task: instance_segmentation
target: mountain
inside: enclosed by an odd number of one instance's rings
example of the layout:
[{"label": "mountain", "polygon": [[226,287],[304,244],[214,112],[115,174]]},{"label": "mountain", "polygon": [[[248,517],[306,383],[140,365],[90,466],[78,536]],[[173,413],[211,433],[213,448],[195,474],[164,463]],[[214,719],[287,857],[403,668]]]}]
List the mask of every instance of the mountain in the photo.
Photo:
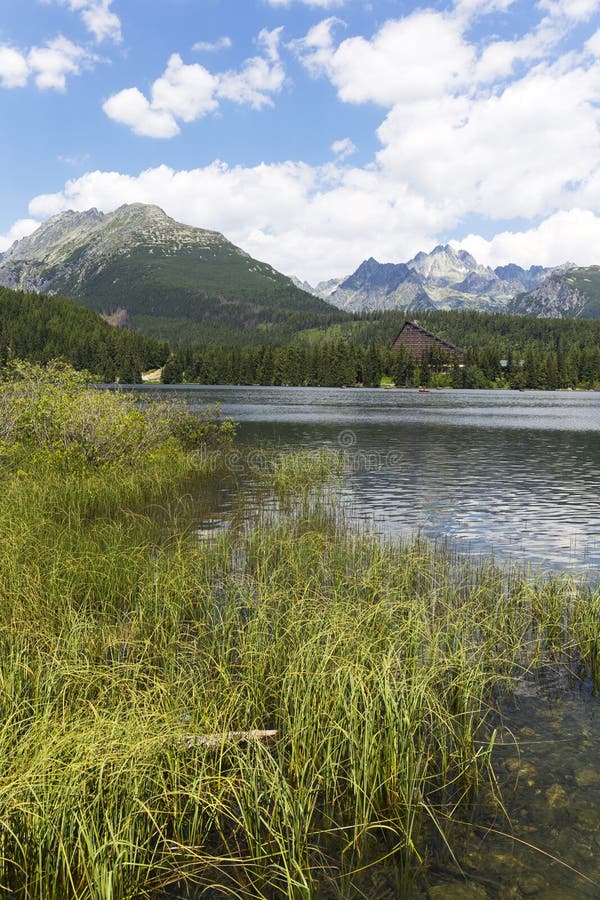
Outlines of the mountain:
[{"label": "mountain", "polygon": [[565,318],[600,318],[600,266],[566,268],[562,267],[551,274],[532,290],[518,295],[510,305],[508,311],[515,314],[542,317]]},{"label": "mountain", "polygon": [[312,287],[309,282],[300,280],[295,276],[291,276],[290,281],[299,289],[303,291],[314,295],[315,293]]},{"label": "mountain", "polygon": [[98,314],[83,308],[70,300],[55,296],[50,297],[35,293],[25,293],[0,287],[0,365],[13,358],[43,363],[61,357],[79,369],[85,368],[105,381],[112,382],[118,379],[123,382],[139,381],[141,371],[158,368],[165,362],[169,352],[167,345],[127,330],[116,328],[106,323]]},{"label": "mountain", "polygon": [[318,283],[316,288],[311,292],[325,300],[327,300],[333,292],[337,289],[344,279],[340,278],[332,278]]},{"label": "mountain", "polygon": [[516,264],[508,264],[503,266],[499,266],[494,269],[494,273],[501,279],[508,282],[517,282],[523,285],[526,290],[530,290],[534,288],[548,275],[549,269],[538,265],[532,266],[527,270]]},{"label": "mountain", "polygon": [[329,294],[325,294],[325,299],[337,307],[349,312],[357,312],[403,308],[416,310],[435,307],[423,286],[423,279],[405,264],[382,264],[371,258],[362,263],[356,271],[348,278],[339,282]]},{"label": "mountain", "polygon": [[177,223],[154,205],[130,204],[106,215],[93,208],[84,212],[67,211],[50,219],[29,236],[13,244],[0,261],[0,285],[21,290],[60,294],[77,300],[80,304],[109,316],[117,313],[133,327],[151,336],[179,341],[251,340],[250,335],[273,340],[298,330],[330,321],[332,310],[324,301],[296,287],[291,280],[265,263],[258,262],[219,233]]},{"label": "mountain", "polygon": [[526,270],[514,264],[494,269],[481,265],[465,250],[456,250],[449,245],[438,245],[430,253],[420,252],[406,263],[380,263],[372,258],[365,260],[353,274],[339,281],[325,282],[315,288],[314,293],[333,305],[346,311],[357,312],[403,308],[409,310],[436,309],[471,309],[493,312],[506,311],[514,297],[537,286],[552,270],[537,266]]}]

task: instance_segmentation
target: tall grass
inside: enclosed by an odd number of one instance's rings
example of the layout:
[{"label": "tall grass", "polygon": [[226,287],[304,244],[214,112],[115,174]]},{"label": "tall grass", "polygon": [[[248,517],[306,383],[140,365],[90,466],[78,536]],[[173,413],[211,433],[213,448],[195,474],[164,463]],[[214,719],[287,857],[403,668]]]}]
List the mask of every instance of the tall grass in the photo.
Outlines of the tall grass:
[{"label": "tall grass", "polygon": [[[26,448],[4,453],[0,559],[0,893],[30,900],[100,900],[171,895],[299,898],[373,896],[378,860],[394,873],[398,896],[409,895],[415,883],[426,881],[428,864],[454,844],[453,820],[463,820],[484,780],[491,782],[496,698],[521,677],[557,667],[568,677],[600,679],[598,648],[599,595],[566,579],[535,583],[522,575],[471,561],[426,543],[392,544],[347,532],[340,513],[323,511],[323,498],[302,491],[298,506],[273,520],[221,534],[214,543],[195,542],[180,484],[194,472],[193,456],[171,444],[132,466],[51,469]],[[275,480],[278,493],[304,484],[297,464],[287,458]],[[277,729],[277,741],[268,744],[234,735],[254,729]]]}]

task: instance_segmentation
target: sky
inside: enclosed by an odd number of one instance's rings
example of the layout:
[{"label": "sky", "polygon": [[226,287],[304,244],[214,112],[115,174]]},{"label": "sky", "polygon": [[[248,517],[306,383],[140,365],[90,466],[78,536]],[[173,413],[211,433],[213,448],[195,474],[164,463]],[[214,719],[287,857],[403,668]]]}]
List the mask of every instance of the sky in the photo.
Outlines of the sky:
[{"label": "sky", "polygon": [[126,202],[156,203],[179,222],[220,231],[252,255],[312,283],[349,274],[367,257],[398,263],[447,241],[470,251],[482,264],[600,265],[600,0],[434,0],[430,5],[383,0],[2,0],[0,11],[0,253],[51,216],[68,209],[112,211]]}]

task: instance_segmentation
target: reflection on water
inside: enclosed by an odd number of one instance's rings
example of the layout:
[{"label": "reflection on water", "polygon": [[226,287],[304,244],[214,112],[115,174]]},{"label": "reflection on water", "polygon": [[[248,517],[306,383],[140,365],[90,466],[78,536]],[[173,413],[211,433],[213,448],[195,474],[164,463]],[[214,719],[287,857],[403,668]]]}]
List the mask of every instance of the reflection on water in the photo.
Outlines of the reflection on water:
[{"label": "reflection on water", "polygon": [[246,448],[270,443],[283,448],[321,449],[327,447],[344,451],[350,472],[342,496],[359,522],[371,522],[377,531],[398,536],[417,531],[432,538],[444,536],[474,551],[546,567],[577,570],[600,569],[600,395],[595,393],[553,392],[437,391],[426,394],[405,390],[260,388],[198,387],[141,389],[175,391],[197,409],[218,401],[223,411],[241,423],[239,439]]}]

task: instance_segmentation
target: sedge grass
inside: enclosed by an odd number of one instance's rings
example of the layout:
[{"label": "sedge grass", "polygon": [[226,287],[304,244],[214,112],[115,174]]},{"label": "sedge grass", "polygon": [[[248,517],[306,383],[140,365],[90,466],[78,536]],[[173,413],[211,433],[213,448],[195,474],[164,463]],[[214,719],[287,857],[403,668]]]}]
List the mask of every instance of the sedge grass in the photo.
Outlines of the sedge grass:
[{"label": "sedge grass", "polygon": [[[289,458],[277,468],[276,489],[281,497],[300,488],[301,502],[273,519],[222,534],[212,544],[196,542],[180,497],[182,480],[192,474],[192,458],[169,450],[128,469],[55,471],[31,457],[4,459],[0,561],[0,894],[32,900],[104,900],[163,895],[173,884],[205,896],[264,897],[351,897],[367,890],[378,859],[394,869],[399,895],[411,893],[435,855],[453,847],[453,819],[462,820],[483,781],[491,780],[496,700],[518,678],[555,667],[600,684],[598,638],[599,596],[565,578],[539,582],[419,541],[396,545],[347,531],[340,511],[329,514],[304,487],[309,481],[300,461]],[[277,729],[276,745],[222,741],[207,747],[189,738],[255,729]]]}]

